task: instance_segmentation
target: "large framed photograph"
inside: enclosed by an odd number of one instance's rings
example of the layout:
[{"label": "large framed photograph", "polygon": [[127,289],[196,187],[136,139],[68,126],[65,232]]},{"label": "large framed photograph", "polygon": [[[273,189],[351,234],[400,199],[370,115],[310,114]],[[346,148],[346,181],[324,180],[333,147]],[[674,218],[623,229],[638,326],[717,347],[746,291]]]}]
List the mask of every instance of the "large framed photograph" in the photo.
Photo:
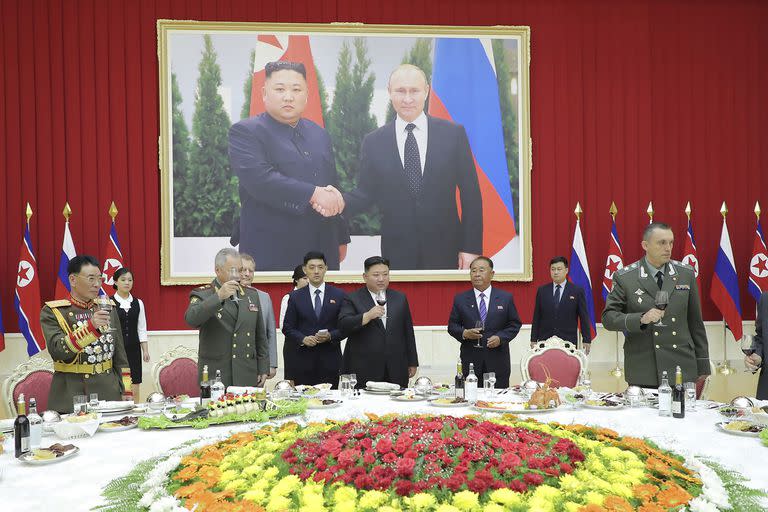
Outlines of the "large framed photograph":
[{"label": "large framed photograph", "polygon": [[358,281],[366,258],[378,254],[390,259],[393,281],[466,280],[469,261],[481,254],[493,258],[497,280],[531,280],[532,272],[530,175],[532,166],[529,105],[530,27],[466,27],[341,24],[268,24],[159,20],[158,25],[161,136],[160,151],[162,218],[162,285],[209,283],[217,250],[233,245],[256,259],[256,282],[286,282],[307,251],[318,250],[326,254],[330,282]]}]

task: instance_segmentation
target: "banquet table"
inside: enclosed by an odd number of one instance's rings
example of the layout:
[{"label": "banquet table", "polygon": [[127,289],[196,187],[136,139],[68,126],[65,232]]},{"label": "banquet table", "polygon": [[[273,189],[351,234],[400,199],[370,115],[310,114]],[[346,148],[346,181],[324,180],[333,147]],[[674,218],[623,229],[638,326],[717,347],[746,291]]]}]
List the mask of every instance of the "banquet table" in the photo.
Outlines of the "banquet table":
[{"label": "banquet table", "polygon": [[[66,460],[45,466],[28,465],[14,459],[12,441],[9,436],[4,444],[5,452],[0,457],[0,509],[6,512],[31,510],[33,506],[53,511],[62,510],[73,511],[88,510],[102,502],[101,492],[110,481],[129,472],[137,463],[165,452],[187,441],[206,438],[219,438],[227,433],[253,429],[257,423],[218,426],[200,430],[191,429],[155,430],[146,431],[137,429],[111,433],[98,432],[91,438],[61,441],[53,437],[44,437],[42,445],[47,446],[55,442],[70,442],[80,448],[80,453]],[[764,462],[768,450],[758,439],[727,434],[717,428],[716,423],[723,420],[716,410],[699,407],[681,419],[658,416],[658,410],[649,407],[600,410],[565,406],[551,412],[519,415],[545,422],[576,423],[596,425],[613,429],[621,434],[648,438],[664,448],[708,457],[742,474],[747,485],[768,490],[768,466]],[[347,419],[363,417],[365,413],[427,414],[461,416],[475,414],[493,417],[496,413],[482,413],[471,407],[445,408],[433,406],[426,402],[397,402],[386,396],[363,393],[361,397],[346,400],[342,406],[332,409],[308,410],[305,415],[285,418],[279,421],[315,422],[327,419]]]}]

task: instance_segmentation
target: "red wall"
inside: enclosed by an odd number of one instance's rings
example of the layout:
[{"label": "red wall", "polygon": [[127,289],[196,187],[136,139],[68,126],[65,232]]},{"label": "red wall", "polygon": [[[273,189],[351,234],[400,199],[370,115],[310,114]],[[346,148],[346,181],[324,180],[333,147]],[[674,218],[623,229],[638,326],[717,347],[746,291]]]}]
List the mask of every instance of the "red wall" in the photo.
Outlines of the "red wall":
[{"label": "red wall", "polygon": [[[721,226],[720,203],[726,201],[745,317],[754,318],[754,302],[746,292],[746,275],[754,229],[753,205],[757,199],[768,209],[768,29],[768,3],[756,1],[449,1],[395,0],[387,2],[336,1],[170,0],[119,1],[5,0],[0,2],[0,168],[2,172],[0,246],[0,298],[6,331],[18,331],[12,300],[26,201],[33,206],[32,237],[40,269],[42,297],[51,297],[61,247],[64,201],[69,201],[74,212],[71,228],[78,252],[101,255],[109,227],[108,206],[113,199],[119,207],[118,229],[126,260],[137,278],[136,295],[147,301],[150,329],[182,329],[188,287],[161,287],[158,146],[158,70],[155,21],[161,19],[280,22],[354,22],[409,24],[530,25],[532,33],[531,101],[534,172],[532,176],[534,283],[501,284],[514,292],[523,320],[530,323],[535,286],[547,280],[549,257],[569,253],[575,220],[572,212],[577,199],[584,208],[583,226],[598,310],[603,307],[599,289],[610,227],[609,205],[613,199],[619,207],[619,232],[628,262],[641,256],[640,231],[648,221],[645,210],[652,199],[658,219],[673,224],[679,244],[675,257],[680,257],[686,219],[682,209],[691,200],[703,276],[704,313],[707,320],[720,318],[707,295]],[[467,286],[463,283],[396,283],[408,296],[418,325],[446,324],[452,295]],[[288,285],[264,286],[278,302]]]}]

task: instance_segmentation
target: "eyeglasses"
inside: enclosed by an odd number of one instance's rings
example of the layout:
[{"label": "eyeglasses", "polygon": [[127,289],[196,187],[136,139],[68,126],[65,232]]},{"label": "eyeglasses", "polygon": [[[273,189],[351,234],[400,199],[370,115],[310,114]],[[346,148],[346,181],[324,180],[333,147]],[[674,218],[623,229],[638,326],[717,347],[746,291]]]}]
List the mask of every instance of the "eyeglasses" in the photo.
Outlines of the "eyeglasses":
[{"label": "eyeglasses", "polygon": [[89,284],[99,284],[103,282],[103,279],[101,275],[97,276],[88,276],[80,274],[77,274],[77,276],[82,278]]}]

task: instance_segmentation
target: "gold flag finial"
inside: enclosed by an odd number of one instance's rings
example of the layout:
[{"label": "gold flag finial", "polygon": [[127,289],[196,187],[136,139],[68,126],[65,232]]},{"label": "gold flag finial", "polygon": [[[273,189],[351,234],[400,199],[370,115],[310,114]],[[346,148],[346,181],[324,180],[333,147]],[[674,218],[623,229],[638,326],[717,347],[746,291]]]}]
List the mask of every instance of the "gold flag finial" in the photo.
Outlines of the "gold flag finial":
[{"label": "gold flag finial", "polygon": [[759,201],[756,201],[754,212],[756,216],[758,221],[759,221],[760,216],[761,212]]},{"label": "gold flag finial", "polygon": [[686,213],[688,220],[690,220],[692,211],[691,204],[689,200],[684,211]]},{"label": "gold flag finial", "polygon": [[574,214],[576,215],[578,222],[580,219],[580,217],[583,212],[579,202],[577,202],[577,204],[574,210]]},{"label": "gold flag finial", "polygon": [[728,213],[728,210],[725,201],[723,201],[720,211],[720,212],[724,219],[725,219]]},{"label": "gold flag finial", "polygon": [[649,223],[652,223],[653,221],[653,217],[654,213],[652,201],[650,201],[647,209],[647,213],[649,217],[650,221]]},{"label": "gold flag finial", "polygon": [[29,223],[30,218],[33,216],[33,212],[29,203],[29,201],[26,206],[25,214],[26,214],[27,223]]},{"label": "gold flag finial", "polygon": [[111,216],[113,223],[118,213],[118,211],[114,202],[113,200],[110,207],[108,213]]},{"label": "gold flag finial", "polygon": [[68,223],[70,217],[72,213],[72,211],[68,202],[66,202],[63,210],[62,213],[65,218],[65,219]]},{"label": "gold flag finial", "polygon": [[618,211],[617,206],[616,208],[615,202],[612,201],[611,205],[609,209],[609,213],[611,214],[613,220],[615,221],[615,217]]}]

